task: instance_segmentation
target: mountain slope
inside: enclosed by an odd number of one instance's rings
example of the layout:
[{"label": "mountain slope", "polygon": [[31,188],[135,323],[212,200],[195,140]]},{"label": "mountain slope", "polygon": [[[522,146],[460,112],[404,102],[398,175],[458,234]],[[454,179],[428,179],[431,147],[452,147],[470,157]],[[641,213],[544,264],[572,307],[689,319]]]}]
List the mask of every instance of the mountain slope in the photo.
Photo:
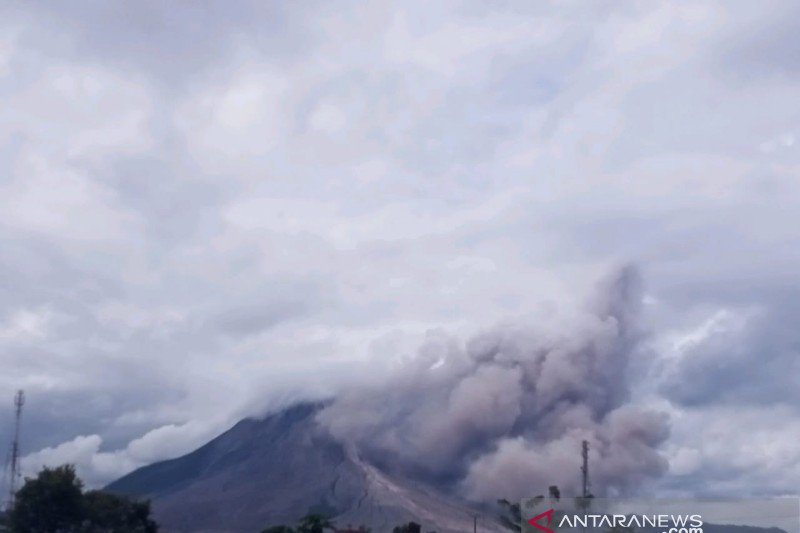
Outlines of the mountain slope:
[{"label": "mountain slope", "polygon": [[[334,517],[338,526],[367,524],[376,533],[390,531],[395,525],[412,520],[423,523],[426,531],[461,533],[472,530],[472,510],[462,502],[441,494],[432,488],[388,475],[363,461],[353,452],[347,450],[317,426],[313,418],[320,405],[301,404],[259,420],[246,419],[204,446],[185,456],[143,467],[109,485],[106,489],[119,493],[151,498],[156,517],[169,531],[211,531],[256,532],[268,525],[294,522],[312,510]],[[483,519],[479,532],[499,531],[495,523]]]}]

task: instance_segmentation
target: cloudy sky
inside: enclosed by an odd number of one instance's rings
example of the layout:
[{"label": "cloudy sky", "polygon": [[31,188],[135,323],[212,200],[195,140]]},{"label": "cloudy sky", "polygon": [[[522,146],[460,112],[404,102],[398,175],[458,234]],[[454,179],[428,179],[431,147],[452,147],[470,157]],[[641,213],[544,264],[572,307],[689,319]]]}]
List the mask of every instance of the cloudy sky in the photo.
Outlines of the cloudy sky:
[{"label": "cloudy sky", "polygon": [[90,484],[102,484],[137,466],[189,451],[243,416],[259,414],[299,397],[323,397],[400,365],[433,335],[464,340],[501,322],[530,323],[555,316],[568,325],[597,280],[622,265],[635,264],[644,279],[648,357],[635,363],[634,400],[670,415],[671,435],[662,448],[670,470],[659,482],[662,491],[778,494],[795,491],[800,481],[800,103],[800,6],[795,2],[330,2],[4,2],[0,14],[0,440],[10,440],[13,393],[20,387],[28,393],[23,432],[26,474],[45,463],[74,462]]}]

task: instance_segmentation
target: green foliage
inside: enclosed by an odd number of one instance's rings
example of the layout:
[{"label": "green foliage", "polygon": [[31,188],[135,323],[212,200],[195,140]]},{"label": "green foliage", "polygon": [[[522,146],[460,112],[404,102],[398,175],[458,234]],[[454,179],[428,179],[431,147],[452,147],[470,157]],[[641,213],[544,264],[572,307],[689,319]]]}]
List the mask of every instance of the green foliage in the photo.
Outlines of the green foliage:
[{"label": "green foliage", "polygon": [[291,527],[284,525],[278,525],[276,526],[272,526],[265,529],[260,532],[262,533],[295,533],[295,530]]},{"label": "green foliage", "polygon": [[77,477],[73,466],[65,465],[55,468],[45,468],[35,478],[26,480],[22,488],[17,492],[15,505],[9,516],[10,530],[16,533],[156,533],[158,529],[157,525],[150,517],[150,502],[134,502],[122,497],[100,491],[90,491],[84,494],[82,482]]},{"label": "green foliage", "polygon": [[86,510],[86,516],[90,529],[94,533],[106,532],[123,533],[155,533],[158,529],[157,525],[150,517],[151,510],[149,502],[136,502],[103,491],[89,491],[84,496],[84,503]]},{"label": "green foliage", "polygon": [[26,479],[25,483],[16,496],[16,502],[10,516],[11,530],[17,533],[48,533],[77,531],[84,520],[85,514],[81,481],[77,477],[73,466],[65,465],[55,468],[44,468],[35,479]]},{"label": "green foliage", "polygon": [[393,529],[393,533],[421,533],[421,525],[414,522],[409,522],[407,525],[398,526]]},{"label": "green foliage", "polygon": [[335,530],[334,524],[328,519],[322,515],[314,513],[306,516],[302,519],[297,529],[298,533],[323,533],[325,529]]},{"label": "green foliage", "polygon": [[335,530],[334,524],[322,514],[312,513],[302,518],[297,528],[295,529],[289,526],[283,525],[277,525],[268,527],[260,532],[262,533],[324,533],[324,530]]}]

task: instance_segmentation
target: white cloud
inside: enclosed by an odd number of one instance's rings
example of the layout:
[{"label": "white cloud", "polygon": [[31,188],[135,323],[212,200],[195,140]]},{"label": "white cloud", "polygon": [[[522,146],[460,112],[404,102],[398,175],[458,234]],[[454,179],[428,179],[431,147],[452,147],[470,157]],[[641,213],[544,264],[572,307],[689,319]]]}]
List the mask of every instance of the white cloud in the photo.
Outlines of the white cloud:
[{"label": "white cloud", "polygon": [[157,461],[176,457],[204,443],[225,428],[224,421],[216,420],[207,420],[202,423],[190,422],[181,425],[171,424],[158,427],[133,440],[123,448],[115,450],[107,450],[100,435],[84,435],[25,456],[21,461],[23,473],[30,476],[44,467],[54,467],[64,464],[74,464],[78,474],[90,487],[96,487],[125,474],[138,467]]},{"label": "white cloud", "polygon": [[18,340],[32,340],[41,339],[47,335],[47,330],[51,317],[50,311],[46,308],[40,309],[20,309],[13,312],[7,317],[4,323],[0,323],[0,341],[12,342]]},{"label": "white cloud", "polygon": [[[184,100],[175,112],[175,121],[190,147],[192,155],[210,172],[223,172],[233,178],[241,178],[240,165],[267,160],[281,141],[286,131],[291,131],[292,117],[287,111],[291,109],[291,87],[284,74],[260,63],[245,63],[233,69],[227,69],[210,80],[210,84],[201,86]],[[271,176],[258,173],[261,180]]]},{"label": "white cloud", "polygon": [[721,407],[697,411],[692,410],[672,418],[673,443],[668,449],[671,473],[677,477],[665,479],[662,484],[665,489],[692,495],[719,496],[734,494],[763,497],[767,495],[785,495],[794,493],[799,475],[800,445],[793,436],[800,428],[800,422],[793,411],[784,407]]}]

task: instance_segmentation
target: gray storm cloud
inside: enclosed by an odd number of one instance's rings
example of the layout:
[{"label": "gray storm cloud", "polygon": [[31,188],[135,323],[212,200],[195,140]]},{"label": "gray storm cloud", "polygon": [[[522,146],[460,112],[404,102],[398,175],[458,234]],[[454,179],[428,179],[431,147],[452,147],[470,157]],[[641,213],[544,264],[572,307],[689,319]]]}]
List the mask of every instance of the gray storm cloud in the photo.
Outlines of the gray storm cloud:
[{"label": "gray storm cloud", "polygon": [[398,466],[407,474],[456,486],[469,498],[490,501],[500,497],[518,498],[537,493],[550,484],[559,484],[568,495],[578,493],[580,441],[590,441],[594,491],[599,494],[623,493],[666,470],[666,462],[658,452],[668,435],[668,420],[664,414],[643,411],[628,403],[629,393],[627,370],[631,358],[643,353],[644,336],[637,322],[642,293],[637,269],[626,266],[602,283],[584,313],[573,326],[556,332],[541,328],[499,327],[472,340],[464,346],[447,336],[430,341],[386,382],[345,392],[320,413],[319,420],[338,438],[353,445],[380,464]]}]

